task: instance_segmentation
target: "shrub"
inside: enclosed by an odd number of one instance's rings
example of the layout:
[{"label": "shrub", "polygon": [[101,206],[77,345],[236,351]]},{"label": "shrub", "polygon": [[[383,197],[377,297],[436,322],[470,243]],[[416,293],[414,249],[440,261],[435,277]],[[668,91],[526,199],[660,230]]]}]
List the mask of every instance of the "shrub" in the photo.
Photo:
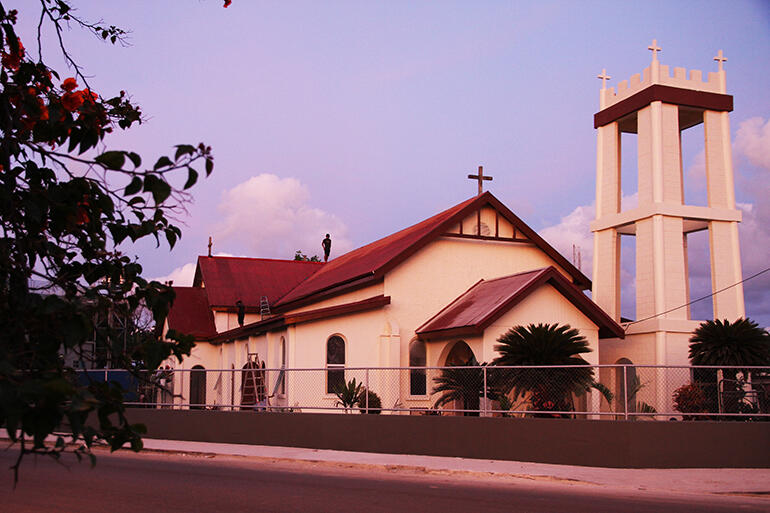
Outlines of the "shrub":
[{"label": "shrub", "polygon": [[[382,403],[380,397],[374,392],[368,389],[364,389],[359,396],[358,405],[361,409],[361,414],[381,414]],[[367,407],[367,399],[368,401],[368,410]]]},{"label": "shrub", "polygon": [[[708,399],[700,386],[696,384],[687,384],[678,388],[673,394],[674,406],[676,410],[684,414],[689,413],[708,413]],[[694,415],[683,415],[683,420],[696,420],[706,417]]]}]

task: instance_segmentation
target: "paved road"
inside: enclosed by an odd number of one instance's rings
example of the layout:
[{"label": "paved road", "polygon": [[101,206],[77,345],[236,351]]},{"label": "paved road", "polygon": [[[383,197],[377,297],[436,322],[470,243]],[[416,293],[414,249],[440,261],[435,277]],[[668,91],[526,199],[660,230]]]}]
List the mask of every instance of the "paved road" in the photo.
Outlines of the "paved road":
[{"label": "paved road", "polygon": [[[655,494],[643,491],[610,489],[592,484],[526,480],[518,478],[447,474],[322,463],[275,461],[253,458],[157,453],[132,454],[99,452],[97,466],[93,469],[86,463],[66,460],[66,467],[44,458],[25,460],[17,488],[13,490],[11,473],[0,474],[0,512],[149,512],[158,513],[187,512],[235,512],[256,511],[279,512],[396,512],[400,513],[461,512],[705,512],[770,511],[770,498]],[[0,452],[0,466],[8,469],[16,455],[11,451]]]}]

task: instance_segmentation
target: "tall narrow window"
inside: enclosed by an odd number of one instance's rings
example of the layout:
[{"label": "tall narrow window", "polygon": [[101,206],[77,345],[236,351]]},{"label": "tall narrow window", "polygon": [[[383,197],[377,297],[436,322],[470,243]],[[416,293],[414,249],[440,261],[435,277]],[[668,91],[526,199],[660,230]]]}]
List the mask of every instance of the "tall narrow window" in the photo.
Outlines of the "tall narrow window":
[{"label": "tall narrow window", "polygon": [[285,372],[287,358],[286,351],[286,342],[284,337],[281,337],[280,342],[281,366],[281,370],[279,374],[279,392],[281,395],[285,394],[286,385],[286,370]]},{"label": "tall narrow window", "polygon": [[333,393],[338,389],[345,385],[345,376],[344,372],[345,358],[345,342],[340,336],[334,335],[327,340],[327,354],[326,358],[327,376],[327,382],[326,389],[327,393]]},{"label": "tall narrow window", "polygon": [[409,344],[409,350],[410,384],[410,395],[416,396],[419,395],[426,395],[426,371],[424,368],[426,364],[426,347],[424,341],[416,339]]},{"label": "tall narrow window", "polygon": [[202,409],[206,403],[206,372],[203,366],[199,365],[195,365],[190,372],[190,409]]}]

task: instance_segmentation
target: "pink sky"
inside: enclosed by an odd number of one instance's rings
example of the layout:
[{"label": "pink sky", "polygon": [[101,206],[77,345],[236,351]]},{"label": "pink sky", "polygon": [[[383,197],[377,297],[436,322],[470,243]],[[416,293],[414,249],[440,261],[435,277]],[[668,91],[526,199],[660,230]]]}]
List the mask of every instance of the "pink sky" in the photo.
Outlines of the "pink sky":
[{"label": "pink sky", "polygon": [[[219,1],[161,1],[118,2],[76,1],[81,17],[104,20],[132,31],[128,47],[106,45],[75,29],[66,35],[69,49],[92,77],[90,85],[107,96],[126,89],[142,107],[149,119],[144,125],[108,140],[110,149],[133,149],[152,161],[176,143],[204,141],[215,149],[215,174],[195,187],[182,240],[173,252],[147,244],[123,249],[139,256],[148,276],[165,277],[205,252],[208,235],[215,237],[215,252],[290,259],[296,249],[318,254],[324,233],[331,232],[336,255],[414,223],[474,195],[476,184],[464,178],[481,164],[494,179],[486,187],[570,258],[572,243],[582,246],[584,270],[590,271],[591,236],[588,228],[595,189],[595,134],[592,117],[598,108],[599,73],[606,67],[613,86],[649,65],[651,39],[658,39],[663,64],[715,71],[713,57],[720,48],[726,56],[728,92],[736,97],[731,119],[738,200],[745,206],[741,230],[745,277],[765,268],[770,241],[770,179],[770,66],[770,6],[764,1],[650,2],[406,2],[265,2],[237,0],[226,10]],[[684,133],[687,200],[703,202],[702,132]],[[745,285],[748,315],[770,326],[770,277],[769,273]],[[709,292],[705,237],[695,236],[691,260],[693,298]],[[20,8],[20,32],[25,41],[33,39],[37,20],[29,18],[22,2],[8,2],[7,8]],[[44,47],[45,60],[68,77],[49,36]],[[632,317],[633,294],[627,292],[623,314]],[[696,316],[710,316],[710,302],[693,309]],[[633,202],[634,179],[623,189]],[[634,268],[626,257],[623,268],[629,279]],[[631,167],[633,154],[623,160]]]}]

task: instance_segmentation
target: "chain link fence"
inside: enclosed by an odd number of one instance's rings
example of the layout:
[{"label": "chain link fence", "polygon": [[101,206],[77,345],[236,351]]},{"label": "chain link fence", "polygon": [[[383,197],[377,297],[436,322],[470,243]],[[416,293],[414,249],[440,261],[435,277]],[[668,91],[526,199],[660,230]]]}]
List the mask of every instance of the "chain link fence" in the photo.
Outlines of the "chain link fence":
[{"label": "chain link fence", "polygon": [[79,383],[108,381],[118,384],[125,392],[126,403],[133,407],[265,412],[272,411],[389,414],[572,418],[587,418],[681,420],[770,420],[770,367],[711,367],[620,365],[595,365],[591,366],[537,366],[519,367],[487,366],[361,368],[336,366],[308,369],[272,369],[261,367],[214,370],[199,369],[181,370],[161,369],[154,372],[119,370],[91,370],[78,372]]}]

